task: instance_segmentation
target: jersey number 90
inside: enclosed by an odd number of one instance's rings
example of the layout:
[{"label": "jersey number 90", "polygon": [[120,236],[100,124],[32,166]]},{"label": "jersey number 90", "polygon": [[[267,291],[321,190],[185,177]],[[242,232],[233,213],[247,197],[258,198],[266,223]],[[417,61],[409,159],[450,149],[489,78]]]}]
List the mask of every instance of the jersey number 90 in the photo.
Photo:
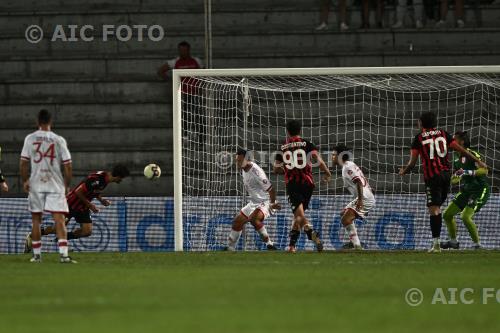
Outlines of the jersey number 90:
[{"label": "jersey number 90", "polygon": [[283,155],[283,161],[285,164],[286,168],[290,170],[295,168],[300,169],[302,169],[306,167],[307,163],[307,157],[306,152],[302,149],[298,149],[293,151],[286,151]]}]

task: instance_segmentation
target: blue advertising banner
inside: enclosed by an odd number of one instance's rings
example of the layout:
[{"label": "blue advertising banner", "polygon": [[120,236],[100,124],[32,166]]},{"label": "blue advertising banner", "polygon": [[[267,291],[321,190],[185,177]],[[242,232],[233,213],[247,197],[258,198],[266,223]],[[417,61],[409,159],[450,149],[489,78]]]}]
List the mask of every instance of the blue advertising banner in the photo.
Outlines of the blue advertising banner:
[{"label": "blue advertising banner", "polygon": [[[99,206],[101,211],[93,216],[93,234],[89,237],[70,241],[70,248],[75,251],[172,251],[174,247],[174,230],[173,197],[116,197],[111,199],[113,204],[106,208]],[[431,238],[428,217],[424,195],[376,195],[377,203],[365,220],[356,220],[359,237],[367,250],[421,250],[429,247]],[[205,251],[220,250],[225,246],[232,220],[243,205],[240,197],[192,197],[184,199],[184,247],[186,251]],[[307,215],[314,227],[320,231],[327,250],[339,249],[348,240],[340,223],[340,212],[350,200],[350,196],[313,196]],[[31,227],[31,216],[27,209],[27,200],[23,198],[1,198],[0,203],[0,253],[22,253],[24,248],[24,240]],[[488,249],[500,249],[500,194],[493,194],[490,200],[474,218],[479,230],[482,245]],[[267,219],[265,223],[271,238],[280,249],[285,249],[288,242],[288,235],[292,221],[291,211],[284,198],[279,198],[284,204],[283,209]],[[237,248],[244,250],[262,250],[266,249],[257,234],[249,224]],[[472,248],[472,243],[458,215],[457,217],[458,232],[461,248]],[[54,234],[43,237],[43,251],[51,252],[57,249]],[[313,250],[313,244],[302,235],[298,244],[298,250]],[[52,221],[50,215],[45,215],[44,224],[49,225]],[[69,231],[78,227],[72,220],[68,226]],[[443,224],[442,240],[447,238],[445,223]]]}]

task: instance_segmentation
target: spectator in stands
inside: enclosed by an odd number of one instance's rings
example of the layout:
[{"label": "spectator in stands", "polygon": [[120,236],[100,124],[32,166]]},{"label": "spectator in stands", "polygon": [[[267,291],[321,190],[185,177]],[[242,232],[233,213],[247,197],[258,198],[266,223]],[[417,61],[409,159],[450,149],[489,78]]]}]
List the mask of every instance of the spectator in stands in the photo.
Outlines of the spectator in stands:
[{"label": "spectator in stands", "polygon": [[[404,27],[404,22],[403,24],[405,14],[408,10],[407,0],[399,0],[396,9],[396,21],[391,28],[395,29]],[[418,29],[423,28],[422,18],[423,12],[423,0],[412,0],[413,9],[414,11],[414,15],[415,27]]]},{"label": "spectator in stands", "polygon": [[[320,25],[316,27],[315,31],[328,30],[328,19],[331,2],[331,0],[321,0],[320,23]],[[347,0],[338,0],[338,5],[340,24],[340,31],[347,31],[349,28],[346,22],[347,22],[346,18],[347,18],[346,10],[347,6]]]},{"label": "spectator in stands", "polygon": [[361,28],[366,29],[370,27],[369,21],[370,13],[370,7],[376,6],[376,27],[381,28],[383,27],[383,14],[384,0],[362,0],[362,24]]},{"label": "spectator in stands", "polygon": [[[464,0],[455,0],[455,13],[456,25],[458,28],[462,28],[465,26],[464,19]],[[448,12],[448,0],[441,0],[440,12],[441,16],[439,21],[437,22],[436,27],[440,28],[445,27],[446,23],[446,20]]]},{"label": "spectator in stands", "polygon": [[175,58],[168,61],[160,67],[158,71],[158,75],[164,79],[167,79],[167,74],[169,70],[174,69],[199,69],[204,67],[200,59],[195,57],[192,57],[190,53],[190,45],[187,41],[183,41],[178,44],[178,57]]}]

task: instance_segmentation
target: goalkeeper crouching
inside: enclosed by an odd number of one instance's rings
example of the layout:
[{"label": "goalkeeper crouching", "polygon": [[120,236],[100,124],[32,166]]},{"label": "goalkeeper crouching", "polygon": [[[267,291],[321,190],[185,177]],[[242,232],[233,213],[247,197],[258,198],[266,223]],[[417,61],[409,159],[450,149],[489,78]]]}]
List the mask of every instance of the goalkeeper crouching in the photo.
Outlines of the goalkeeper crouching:
[{"label": "goalkeeper crouching", "polygon": [[[473,216],[485,205],[489,198],[490,194],[490,189],[487,181],[487,177],[488,170],[484,168],[478,168],[476,162],[460,154],[455,153],[453,164],[455,171],[451,179],[452,184],[456,184],[460,182],[462,186],[461,190],[454,198],[445,211],[443,218],[446,223],[450,239],[446,242],[440,244],[442,249],[459,249],[459,243],[457,240],[457,229],[455,215],[461,212],[461,218],[469,233],[474,243],[474,249],[480,249],[481,247],[477,228],[473,220]],[[454,138],[456,142],[478,158],[482,159],[479,153],[469,148],[470,143],[467,132],[456,132]]]}]

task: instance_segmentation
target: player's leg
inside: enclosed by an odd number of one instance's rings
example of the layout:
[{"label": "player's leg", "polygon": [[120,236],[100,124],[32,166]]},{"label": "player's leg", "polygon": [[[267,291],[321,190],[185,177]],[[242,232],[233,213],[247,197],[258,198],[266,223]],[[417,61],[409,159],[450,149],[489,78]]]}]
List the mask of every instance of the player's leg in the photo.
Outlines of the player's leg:
[{"label": "player's leg", "polygon": [[68,237],[68,240],[72,239],[76,239],[91,236],[93,228],[92,227],[92,220],[90,216],[90,211],[85,211],[87,212],[77,212],[79,213],[74,212],[73,215],[75,219],[75,220],[80,226],[80,228],[79,228],[67,233]]},{"label": "player's leg", "polygon": [[41,262],[41,251],[42,247],[41,236],[41,232],[40,227],[42,223],[42,213],[32,213],[32,220],[31,243],[31,247],[33,252],[33,256],[30,261],[33,262]]},{"label": "player's leg", "polygon": [[45,211],[51,212],[55,225],[55,231],[57,240],[61,263],[77,263],[68,256],[68,245],[66,223],[66,214],[68,214],[68,207],[66,199],[64,193],[51,193],[47,195],[47,199],[45,205]]},{"label": "player's leg", "polygon": [[445,221],[448,230],[449,240],[446,242],[441,243],[441,247],[445,249],[451,248],[458,249],[459,245],[457,239],[457,227],[456,223],[455,216],[462,211],[461,204],[465,196],[461,193],[458,193],[457,195],[444,211],[443,218]]},{"label": "player's leg", "polygon": [[473,218],[474,214],[480,211],[481,208],[485,205],[489,198],[490,194],[489,187],[485,187],[477,194],[477,198],[471,205],[466,207],[463,211],[461,216],[462,220],[468,231],[471,238],[474,243],[474,249],[480,249],[481,247],[480,240],[476,224],[474,223]]},{"label": "player's leg", "polygon": [[236,245],[241,235],[244,226],[248,221],[248,217],[241,211],[234,219],[233,221],[231,230],[228,239],[227,247],[224,249],[231,251],[235,251],[236,247]]},{"label": "player's leg", "polygon": [[345,229],[348,233],[350,241],[351,241],[354,246],[355,249],[361,249],[361,244],[358,236],[356,227],[354,222],[357,216],[356,212],[351,208],[349,206],[352,204],[349,204],[347,208],[344,211],[341,218],[341,222]]},{"label": "player's leg", "polygon": [[296,236],[295,244],[300,234],[300,229],[303,229],[309,240],[314,242],[318,251],[323,251],[323,245],[318,232],[314,230],[313,226],[309,222],[309,221],[305,216],[305,209],[307,209],[309,201],[307,201],[299,205],[294,212],[294,225],[300,226],[299,227],[298,235],[293,235]]},{"label": "player's leg", "polygon": [[250,215],[249,220],[250,222],[254,228],[259,234],[262,240],[266,245],[268,250],[275,250],[277,249],[274,245],[269,236],[266,228],[263,222],[266,217],[267,214],[263,213],[265,212],[260,209],[262,208],[258,208]]},{"label": "player's leg", "polygon": [[440,238],[442,226],[442,221],[441,206],[446,200],[450,185],[450,175],[444,171],[442,174],[434,176],[426,185],[427,203],[428,209],[430,216],[430,225],[432,236],[432,247],[428,252],[441,252],[440,243]]}]

